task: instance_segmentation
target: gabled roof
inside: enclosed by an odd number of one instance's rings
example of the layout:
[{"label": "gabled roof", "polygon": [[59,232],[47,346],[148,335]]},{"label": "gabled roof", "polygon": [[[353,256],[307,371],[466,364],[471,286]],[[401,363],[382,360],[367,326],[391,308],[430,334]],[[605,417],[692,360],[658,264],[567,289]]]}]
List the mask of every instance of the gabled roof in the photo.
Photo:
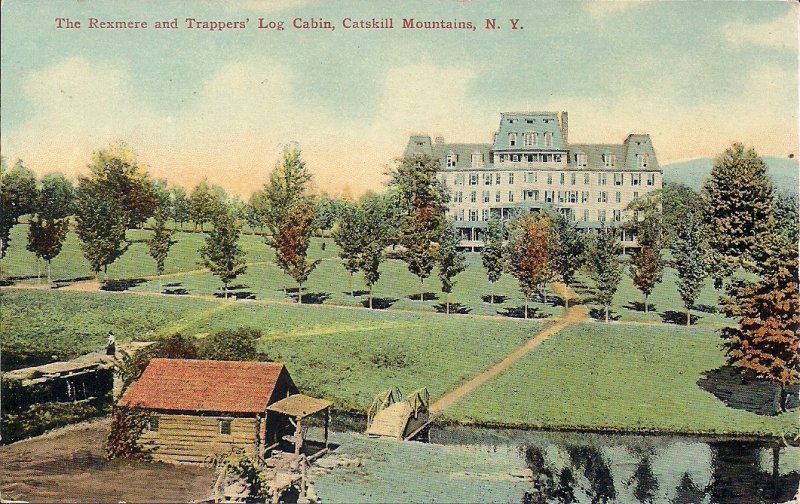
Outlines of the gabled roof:
[{"label": "gabled roof", "polygon": [[163,410],[195,412],[263,413],[269,405],[276,387],[282,377],[290,379],[283,364],[277,363],[239,361],[212,361],[156,358],[152,360],[139,379],[129,387],[118,404],[124,406]]},{"label": "gabled roof", "polygon": [[270,411],[279,413],[297,418],[304,418],[324,410],[332,405],[331,401],[309,397],[302,394],[295,394],[274,403],[266,408]]}]

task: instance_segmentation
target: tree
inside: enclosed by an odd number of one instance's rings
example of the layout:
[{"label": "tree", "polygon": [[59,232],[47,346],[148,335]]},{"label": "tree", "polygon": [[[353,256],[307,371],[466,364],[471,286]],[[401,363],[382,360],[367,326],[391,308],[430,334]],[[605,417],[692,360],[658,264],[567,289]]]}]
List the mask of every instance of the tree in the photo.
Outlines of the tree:
[{"label": "tree", "polygon": [[355,240],[359,245],[359,250],[355,257],[357,266],[364,274],[365,283],[369,289],[368,308],[373,309],[373,289],[380,277],[380,266],[384,259],[384,250],[387,246],[391,236],[389,220],[390,210],[386,198],[373,195],[367,195],[357,208],[357,229]]},{"label": "tree", "polygon": [[444,220],[450,193],[438,177],[439,161],[427,155],[407,156],[391,174],[390,187],[394,188],[397,196],[399,241],[405,250],[403,256],[410,272],[420,279],[420,302],[424,300],[424,280],[429,277],[437,258],[439,245],[437,241],[440,235],[439,231]]},{"label": "tree", "polygon": [[774,225],[774,200],[772,183],[766,173],[766,166],[753,148],[746,149],[742,143],[735,143],[716,159],[710,175],[703,186],[702,193],[706,208],[705,220],[708,243],[714,256],[712,274],[717,288],[721,288],[724,280],[730,277],[737,267],[752,264],[750,255]]},{"label": "tree", "polygon": [[[701,195],[686,185],[672,182],[668,182],[663,185],[660,195],[662,210],[662,230],[664,245],[668,247],[670,246],[679,226],[683,220],[685,215],[690,212],[698,215],[702,215],[704,211],[704,202]],[[654,193],[653,198],[658,198],[659,196]]]},{"label": "tree", "polygon": [[643,293],[645,313],[648,313],[648,304],[649,296],[657,284],[662,280],[663,268],[663,262],[661,256],[661,250],[663,242],[660,195],[635,201],[629,207],[634,213],[634,220],[627,224],[627,228],[635,230],[639,246],[639,250],[633,254],[630,266],[630,272],[634,285]]},{"label": "tree", "polygon": [[241,228],[241,224],[227,211],[222,210],[217,212],[212,218],[213,228],[207,235],[205,245],[200,249],[201,263],[223,282],[225,299],[228,299],[228,286],[230,282],[246,271],[245,253],[238,243]]},{"label": "tree", "polygon": [[317,198],[316,203],[314,227],[319,233],[321,239],[324,235],[324,231],[328,231],[331,230],[336,220],[337,212],[336,201],[330,198],[327,194],[324,193]]},{"label": "tree", "polygon": [[796,196],[783,193],[778,193],[775,204],[776,228],[791,243],[797,243],[800,238],[800,224],[798,221],[799,214],[798,205],[798,199]]},{"label": "tree", "polygon": [[704,238],[707,229],[703,224],[700,215],[688,213],[677,229],[672,245],[673,264],[678,273],[678,290],[686,309],[687,326],[691,324],[691,318],[690,311],[696,300],[705,282],[707,257],[706,252],[707,243]]},{"label": "tree", "polygon": [[23,160],[17,160],[13,167],[7,172],[3,178],[3,197],[7,199],[8,210],[14,223],[18,223],[19,217],[32,213],[35,209],[36,202],[38,194],[36,188],[36,179],[34,173],[25,166]]},{"label": "tree", "polygon": [[[553,253],[553,266],[555,271],[560,277],[566,288],[573,282],[576,272],[582,265],[584,249],[584,242],[574,223],[561,213],[556,213],[553,217],[557,238],[557,244],[554,248]],[[565,306],[569,309],[569,296],[565,294]]]},{"label": "tree", "polygon": [[494,304],[495,283],[501,278],[504,268],[503,244],[504,236],[504,227],[503,223],[500,219],[495,217],[489,220],[484,236],[484,245],[481,251],[481,259],[491,285],[490,303]]},{"label": "tree", "polygon": [[[14,218],[13,216],[14,210],[6,183],[8,170],[5,162],[5,158],[0,157],[0,259],[4,258],[10,241],[10,233],[14,223]],[[2,272],[0,269],[0,276],[2,276]]]},{"label": "tree", "polygon": [[262,335],[260,330],[252,328],[241,327],[237,329],[219,331],[205,338],[200,347],[200,355],[203,359],[214,360],[254,360],[257,356],[257,344]]},{"label": "tree", "polygon": [[247,220],[252,229],[259,228],[263,234],[264,230],[264,225],[268,219],[269,207],[269,203],[263,190],[253,192],[248,202],[247,213]]},{"label": "tree", "polygon": [[[47,281],[51,283],[51,261],[60,253],[68,231],[68,218],[48,220],[37,214],[29,221],[28,236],[28,244],[27,249],[35,254],[37,258],[37,269],[38,267],[38,260],[44,260],[47,265]],[[37,271],[37,278],[40,276]]]},{"label": "tree", "polygon": [[179,224],[181,231],[183,228],[183,224],[190,219],[190,207],[186,192],[182,187],[174,187],[170,193],[170,197],[172,208],[172,218]]},{"label": "tree", "polygon": [[166,227],[168,216],[168,207],[164,204],[156,210],[154,217],[153,231],[151,236],[148,241],[148,248],[149,254],[155,262],[158,280],[159,292],[163,291],[161,277],[165,268],[165,261],[172,245],[176,243],[172,238],[174,232]]},{"label": "tree", "polygon": [[130,244],[126,241],[126,224],[124,208],[120,200],[107,192],[105,185],[93,179],[83,177],[79,179],[76,200],[76,230],[81,243],[82,252],[89,263],[96,278],[102,268],[107,280],[107,267],[123,254]]},{"label": "tree", "polygon": [[622,268],[618,258],[621,253],[621,247],[616,235],[616,231],[610,228],[597,231],[592,237],[588,247],[586,260],[590,275],[595,284],[597,299],[604,308],[606,322],[609,322],[609,310],[620,281],[622,273]]},{"label": "tree", "polygon": [[343,267],[349,272],[349,289],[352,297],[354,297],[353,282],[353,276],[355,272],[359,271],[359,261],[362,250],[362,214],[357,206],[351,203],[345,203],[341,209],[337,223],[333,231],[333,238],[339,249],[339,254]]},{"label": "tree", "polygon": [[204,224],[213,220],[218,213],[223,212],[223,208],[226,197],[224,190],[217,186],[209,186],[207,179],[203,179],[194,188],[189,198],[189,212],[191,219],[195,225],[195,230],[199,224],[201,232],[204,232]]},{"label": "tree", "polygon": [[748,374],[777,383],[780,387],[780,411],[787,411],[788,387],[800,383],[800,297],[798,281],[798,260],[796,244],[780,236],[775,236],[771,239],[772,259],[762,278],[755,282],[738,286],[730,297],[723,304],[727,316],[739,318],[739,326],[722,329],[723,346],[729,364],[739,367]]},{"label": "tree", "polygon": [[298,303],[302,303],[302,286],[319,263],[319,260],[308,261],[307,253],[314,230],[315,212],[315,203],[308,193],[308,186],[311,180],[311,175],[302,159],[300,149],[295,146],[286,146],[283,152],[282,160],[278,162],[270,175],[270,179],[263,189],[266,206],[266,223],[271,236],[265,238],[267,244],[275,250],[277,264],[298,283]]},{"label": "tree", "polygon": [[527,320],[529,311],[529,299],[538,292],[546,299],[544,292],[547,282],[551,280],[553,275],[552,262],[552,252],[556,237],[554,228],[550,217],[545,214],[532,214],[528,213],[516,219],[511,225],[509,240],[507,244],[510,270],[512,274],[518,281],[525,298],[524,314]]},{"label": "tree", "polygon": [[449,296],[455,285],[455,276],[466,270],[467,265],[464,253],[458,249],[460,242],[460,235],[451,222],[446,221],[441,230],[441,234],[438,240],[440,244],[438,255],[438,261],[439,277],[445,297],[446,314],[449,314],[450,303],[449,302]]},{"label": "tree", "polygon": [[41,218],[49,220],[62,219],[74,213],[74,207],[75,189],[72,183],[68,180],[60,173],[52,173],[47,175],[43,178],[38,192],[37,201],[35,205],[35,211],[39,214]]}]

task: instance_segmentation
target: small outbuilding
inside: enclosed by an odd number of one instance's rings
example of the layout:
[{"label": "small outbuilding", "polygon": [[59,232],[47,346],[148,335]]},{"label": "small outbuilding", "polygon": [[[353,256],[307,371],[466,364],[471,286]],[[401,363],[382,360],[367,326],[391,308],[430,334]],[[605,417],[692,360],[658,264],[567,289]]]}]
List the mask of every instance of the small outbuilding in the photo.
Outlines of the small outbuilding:
[{"label": "small outbuilding", "polygon": [[264,457],[268,448],[272,448],[286,436],[294,436],[296,427],[287,415],[270,410],[269,406],[299,393],[284,365],[280,363],[170,359],[159,359],[151,361],[139,379],[128,388],[118,405],[124,407],[138,407],[150,414],[148,425],[139,437],[140,446],[149,451],[154,460],[175,463],[197,463],[208,461],[210,457],[238,450],[252,456]]}]

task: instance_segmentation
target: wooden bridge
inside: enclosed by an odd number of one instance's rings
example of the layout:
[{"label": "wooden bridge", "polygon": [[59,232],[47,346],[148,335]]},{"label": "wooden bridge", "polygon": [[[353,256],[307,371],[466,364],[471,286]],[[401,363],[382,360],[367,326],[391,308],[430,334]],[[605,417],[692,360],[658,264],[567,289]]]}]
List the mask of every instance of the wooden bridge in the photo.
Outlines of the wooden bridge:
[{"label": "wooden bridge", "polygon": [[395,387],[379,394],[372,402],[367,413],[367,434],[371,437],[381,437],[402,440],[409,440],[414,438],[424,430],[434,418],[430,416],[429,406],[430,398],[426,387],[415,391],[404,399],[399,389]]}]

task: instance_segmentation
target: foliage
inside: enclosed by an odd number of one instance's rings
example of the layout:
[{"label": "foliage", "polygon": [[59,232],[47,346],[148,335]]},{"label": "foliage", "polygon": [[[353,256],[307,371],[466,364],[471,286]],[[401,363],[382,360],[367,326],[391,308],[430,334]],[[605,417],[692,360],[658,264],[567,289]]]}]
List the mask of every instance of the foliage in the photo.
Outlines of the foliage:
[{"label": "foliage", "polygon": [[225,299],[228,297],[228,284],[247,270],[244,251],[239,244],[241,226],[227,210],[220,210],[213,217],[213,228],[207,235],[205,245],[200,249],[201,263],[223,282]]},{"label": "foliage", "polygon": [[170,212],[173,219],[179,224],[181,229],[183,228],[183,223],[191,219],[190,204],[186,192],[182,187],[175,187],[170,191],[171,212]]},{"label": "foliage", "polygon": [[246,219],[249,225],[253,228],[262,228],[268,219],[270,205],[267,199],[266,194],[263,190],[258,190],[253,193],[249,199],[246,209]]},{"label": "foliage", "polygon": [[50,220],[62,219],[73,214],[74,208],[75,189],[72,183],[68,180],[60,173],[52,173],[45,176],[42,180],[38,193],[35,206],[35,212],[45,219]]},{"label": "foliage", "polygon": [[262,335],[261,331],[257,329],[244,327],[236,329],[219,331],[203,339],[199,350],[199,354],[201,358],[212,360],[222,360],[243,361],[254,360],[257,356],[257,344]]},{"label": "foliage", "polygon": [[500,279],[504,270],[505,266],[503,251],[504,251],[503,243],[505,230],[503,222],[498,218],[494,217],[488,222],[484,236],[484,245],[481,251],[481,257],[482,263],[491,284],[491,288],[490,303],[494,304],[495,283]]},{"label": "foliage", "polygon": [[[704,202],[701,195],[686,185],[672,182],[666,182],[660,192],[660,197],[662,209],[662,220],[664,245],[670,247],[679,226],[687,214],[701,215],[704,211]],[[653,198],[659,198],[655,194]]]},{"label": "foliage", "polygon": [[38,194],[36,190],[36,179],[34,173],[25,166],[23,160],[17,160],[14,166],[2,177],[3,191],[2,196],[5,200],[12,219],[17,223],[20,216],[34,212]]},{"label": "foliage", "polygon": [[380,266],[384,259],[384,250],[387,246],[391,236],[388,204],[386,199],[379,196],[369,195],[361,202],[356,211],[357,228],[354,236],[355,242],[359,249],[356,256],[357,267],[364,273],[364,279],[369,291],[369,308],[373,309],[373,289],[381,275]]},{"label": "foliage", "polygon": [[677,286],[680,296],[686,309],[687,325],[691,324],[690,310],[694,304],[703,286],[706,275],[706,265],[707,261],[706,252],[707,244],[705,240],[706,229],[700,220],[700,216],[691,213],[686,215],[684,219],[677,229],[672,245],[673,263],[679,278]]},{"label": "foliage", "polygon": [[776,195],[775,207],[776,228],[789,243],[797,243],[800,239],[800,224],[798,221],[800,214],[797,197],[780,193]]},{"label": "foliage", "polygon": [[553,265],[555,272],[561,279],[564,284],[568,286],[573,282],[575,275],[582,265],[584,250],[584,241],[577,229],[575,223],[570,221],[567,217],[557,212],[552,218],[554,223],[557,236],[557,243],[553,251]]},{"label": "foliage", "polygon": [[[6,184],[7,176],[7,170],[5,158],[0,157],[0,259],[4,258],[8,247],[10,243],[10,233],[15,221],[13,215],[15,211],[8,193],[8,188]],[[0,269],[0,278],[3,274],[2,269]]]},{"label": "foliage", "polygon": [[347,202],[341,208],[335,229],[333,231],[333,236],[334,242],[339,246],[339,255],[343,266],[350,275],[349,284],[351,295],[353,295],[353,287],[352,278],[353,274],[359,270],[359,264],[360,254],[362,250],[362,223],[361,221],[362,215],[357,206],[353,203]]},{"label": "foliage", "polygon": [[110,401],[105,398],[97,398],[86,402],[70,403],[53,402],[37,404],[33,404],[20,411],[8,412],[3,412],[3,420],[0,424],[0,444],[5,444],[40,435],[50,430],[84,421],[91,418],[107,415],[110,409]]},{"label": "foliage", "polygon": [[225,200],[227,199],[225,192],[220,186],[210,186],[205,178],[196,185],[191,194],[188,201],[190,218],[195,223],[195,228],[199,225],[202,232],[204,229],[204,224],[214,220],[218,213],[223,213]]},{"label": "foliage", "polygon": [[729,362],[758,377],[780,384],[782,393],[780,404],[781,410],[785,412],[788,393],[787,388],[800,382],[800,297],[798,282],[798,261],[796,244],[777,236],[770,270],[764,270],[764,276],[756,282],[738,286],[725,304],[728,314],[739,319],[739,327],[729,327],[722,330],[723,345]]},{"label": "foliage", "polygon": [[648,299],[656,285],[662,280],[663,270],[663,262],[661,256],[661,249],[663,245],[662,220],[659,200],[656,196],[638,201],[633,205],[634,215],[638,216],[627,226],[635,230],[640,250],[634,253],[630,266],[630,272],[634,284],[644,295],[645,314],[648,312]]},{"label": "foliage", "polygon": [[395,190],[398,216],[399,243],[405,248],[404,258],[410,272],[420,279],[420,301],[423,300],[422,286],[425,279],[429,277],[437,258],[439,231],[443,223],[449,200],[449,193],[446,187],[437,177],[439,166],[439,161],[427,155],[415,155],[405,157],[400,164],[391,174],[389,186]]},{"label": "foliage", "polygon": [[95,178],[79,178],[76,202],[76,230],[81,242],[81,249],[96,277],[103,268],[107,273],[107,267],[122,255],[127,249],[129,245],[126,241],[126,225],[124,208],[121,201],[108,193],[107,187]]},{"label": "foliage", "polygon": [[244,481],[249,489],[249,496],[252,498],[270,496],[270,483],[272,479],[270,473],[254,458],[243,453],[232,453],[225,456],[222,462],[226,465],[230,474]]},{"label": "foliage", "polygon": [[707,241],[713,255],[711,274],[718,289],[722,286],[724,280],[732,275],[736,268],[752,262],[752,254],[763,238],[774,227],[774,200],[772,183],[766,172],[766,165],[753,148],[746,149],[742,143],[735,143],[716,159],[709,178],[704,184],[702,192],[706,210],[705,217]]},{"label": "foliage", "polygon": [[159,357],[171,359],[197,359],[199,356],[199,350],[194,338],[187,337],[178,332],[168,337],[157,342],[157,348],[154,354]]},{"label": "foliage", "polygon": [[111,428],[106,441],[106,458],[111,459],[119,458],[140,459],[147,459],[148,453],[138,442],[139,436],[143,433],[149,422],[151,416],[149,412],[140,408],[131,408],[115,406],[112,413]]},{"label": "foliage", "polygon": [[[166,227],[166,221],[168,212],[166,206],[159,206],[155,213],[155,220],[152,228],[153,232],[148,242],[148,251],[150,256],[156,263],[156,268],[160,283],[160,277],[164,272],[166,259],[170,249],[176,242],[172,238],[174,232]],[[162,288],[159,284],[159,292]]]},{"label": "foliage", "polygon": [[50,262],[60,253],[68,232],[68,218],[56,219],[48,221],[39,214],[37,214],[29,220],[28,237],[28,244],[27,249],[32,252],[39,258],[46,261],[48,265],[48,283],[51,279],[50,272]]},{"label": "foliage", "polygon": [[556,245],[557,238],[553,223],[549,215],[528,213],[514,220],[511,224],[507,255],[509,259],[509,267],[513,276],[518,280],[520,288],[525,297],[525,318],[528,319],[528,299],[538,292],[544,297],[544,290],[548,282],[552,280],[554,274],[553,265],[553,250]]},{"label": "foliage", "polygon": [[439,278],[442,286],[442,290],[445,294],[446,313],[449,314],[449,295],[452,291],[455,284],[455,276],[465,271],[467,266],[465,255],[462,251],[458,250],[460,242],[460,235],[451,222],[445,222],[441,230],[439,241],[440,245],[438,255]]},{"label": "foliage", "polygon": [[321,237],[323,232],[331,230],[336,220],[340,206],[340,202],[330,198],[327,194],[322,194],[316,199],[315,218],[313,227],[320,232]]},{"label": "foliage", "polygon": [[590,241],[587,250],[586,262],[590,276],[595,284],[597,299],[604,308],[605,314],[605,321],[609,322],[609,309],[619,285],[622,274],[622,267],[618,259],[622,251],[614,229],[603,229],[596,232]]}]

